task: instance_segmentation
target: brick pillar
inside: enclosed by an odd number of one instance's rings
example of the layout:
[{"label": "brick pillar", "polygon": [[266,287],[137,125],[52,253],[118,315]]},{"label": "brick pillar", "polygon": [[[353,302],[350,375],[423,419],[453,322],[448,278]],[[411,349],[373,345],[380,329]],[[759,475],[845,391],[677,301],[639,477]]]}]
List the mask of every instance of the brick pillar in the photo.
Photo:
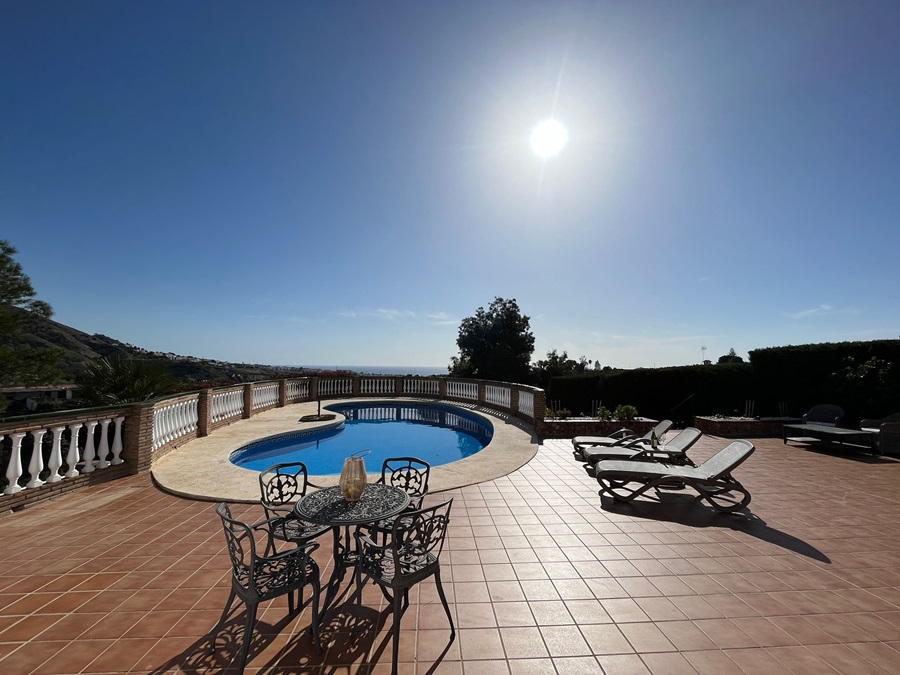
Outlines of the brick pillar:
[{"label": "brick pillar", "polygon": [[319,380],[318,376],[313,376],[308,378],[309,390],[308,394],[309,396],[309,400],[314,401],[318,400],[318,384]]},{"label": "brick pillar", "polygon": [[534,419],[534,426],[536,434],[540,437],[542,435],[545,426],[544,419],[546,409],[545,392],[539,389],[535,389],[533,393]]},{"label": "brick pillar", "polygon": [[211,422],[211,406],[212,396],[210,391],[207,387],[199,392],[198,405],[198,436],[203,437],[208,435]]},{"label": "brick pillar", "polygon": [[243,419],[247,419],[251,417],[253,413],[253,390],[254,388],[252,383],[247,383],[243,385],[243,391],[244,409],[242,417]]},{"label": "brick pillar", "polygon": [[511,387],[510,400],[510,411],[512,415],[517,416],[519,415],[519,394],[520,390],[516,387]]},{"label": "brick pillar", "polygon": [[395,387],[394,395],[397,397],[403,396],[403,383],[404,379],[402,376],[394,377]]},{"label": "brick pillar", "polygon": [[133,406],[127,415],[124,424],[124,444],[122,456],[131,474],[141,473],[149,470],[152,462],[152,456],[151,452],[153,436],[154,403],[141,403]]},{"label": "brick pillar", "polygon": [[287,404],[287,380],[283,378],[279,380],[279,393],[277,407],[285,407]]},{"label": "brick pillar", "polygon": [[358,376],[354,376],[352,379],[352,396],[355,398],[360,396],[361,388],[361,378]]},{"label": "brick pillar", "polygon": [[447,398],[447,381],[444,377],[439,380],[439,399],[444,400]]},{"label": "brick pillar", "polygon": [[484,381],[478,380],[478,403],[483,405],[486,400],[486,385]]}]

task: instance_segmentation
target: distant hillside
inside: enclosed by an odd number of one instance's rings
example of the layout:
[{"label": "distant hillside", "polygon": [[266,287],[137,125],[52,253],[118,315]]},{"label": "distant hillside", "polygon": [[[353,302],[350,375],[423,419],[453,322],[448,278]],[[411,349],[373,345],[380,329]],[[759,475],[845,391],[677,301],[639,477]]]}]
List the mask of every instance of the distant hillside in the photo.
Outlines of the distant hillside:
[{"label": "distant hillside", "polygon": [[21,343],[41,348],[54,347],[63,351],[60,365],[67,381],[72,381],[85,370],[86,364],[93,360],[120,355],[131,358],[167,361],[173,376],[182,381],[197,382],[255,381],[285,376],[287,369],[258,364],[238,364],[171,353],[153,352],[101,334],[89,334],[49,319],[31,318],[28,325],[28,333],[21,338]]}]

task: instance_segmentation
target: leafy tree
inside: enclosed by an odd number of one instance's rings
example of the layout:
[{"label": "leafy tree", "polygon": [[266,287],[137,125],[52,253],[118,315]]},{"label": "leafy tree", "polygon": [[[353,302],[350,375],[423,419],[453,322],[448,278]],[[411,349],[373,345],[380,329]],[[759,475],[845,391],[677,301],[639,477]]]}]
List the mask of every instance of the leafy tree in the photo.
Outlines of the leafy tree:
[{"label": "leafy tree", "polygon": [[728,354],[720,356],[717,362],[718,364],[735,363],[743,363],[743,358],[736,354],[734,348],[731,348]]},{"label": "leafy tree", "polygon": [[58,365],[61,351],[56,349],[43,349],[22,344],[22,339],[28,327],[28,322],[35,317],[48,318],[52,317],[52,307],[47,303],[37,299],[30,280],[14,257],[17,251],[8,241],[0,240],[0,384],[11,386],[25,386],[39,384],[53,384],[63,377]]},{"label": "leafy tree", "polygon": [[453,376],[524,383],[531,381],[530,362],[534,347],[534,337],[530,330],[530,318],[522,314],[515,299],[507,300],[496,296],[487,310],[479,307],[474,316],[464,319],[460,325],[457,342],[460,352],[458,357],[452,357],[448,372]]},{"label": "leafy tree", "polygon": [[544,389],[548,389],[550,380],[554,377],[584,373],[592,362],[582,355],[577,361],[570,358],[565,350],[560,355],[555,349],[548,352],[546,360],[539,360],[533,365],[532,370],[535,379]]},{"label": "leafy tree", "polygon": [[130,359],[118,355],[108,359],[101,359],[88,364],[85,373],[78,378],[79,396],[89,406],[104,406],[144,401],[177,392],[178,383],[170,374],[168,368],[164,362]]}]

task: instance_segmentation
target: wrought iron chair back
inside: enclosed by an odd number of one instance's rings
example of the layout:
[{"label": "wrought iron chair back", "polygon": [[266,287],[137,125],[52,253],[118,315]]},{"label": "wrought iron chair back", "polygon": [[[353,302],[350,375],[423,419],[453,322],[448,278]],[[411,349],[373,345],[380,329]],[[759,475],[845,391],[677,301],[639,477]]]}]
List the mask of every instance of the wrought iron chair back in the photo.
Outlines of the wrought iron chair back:
[{"label": "wrought iron chair back", "polygon": [[356,533],[359,555],[357,567],[357,600],[362,601],[363,574],[378,585],[387,599],[393,603],[393,638],[392,673],[396,675],[399,647],[401,615],[409,605],[409,589],[426,578],[434,575],[437,590],[451,628],[451,642],[455,637],[455,626],[443,588],[440,573],[440,558],[449,523],[449,516],[452,505],[452,499],[437,505],[403,513],[394,521],[389,540],[380,546],[361,530]]},{"label": "wrought iron chair back", "polygon": [[430,464],[420,459],[413,457],[397,457],[384,460],[381,475],[380,482],[402,489],[411,497],[410,505],[407,510],[413,510],[420,507],[423,499],[428,493],[428,483],[430,475]]},{"label": "wrought iron chair back", "polygon": [[307,467],[303,462],[293,462],[274,465],[259,474],[261,502],[265,508],[279,507],[294,503],[305,495],[310,485]]},{"label": "wrought iron chair back", "polygon": [[[267,518],[272,520],[273,539],[302,544],[328,531],[329,527],[298,520],[293,511],[293,503],[305,496],[309,487],[319,487],[309,481],[307,468],[303,461],[277,464],[259,473],[260,502],[264,509]],[[274,541],[272,541],[266,552],[275,552]]]},{"label": "wrought iron chair back", "polygon": [[211,648],[215,649],[215,642],[237,597],[246,604],[246,615],[243,640],[238,671],[243,674],[248,655],[259,603],[283,595],[288,595],[289,614],[294,615],[294,592],[299,594],[297,611],[303,606],[302,589],[307,585],[312,586],[312,606],[311,629],[317,650],[321,651],[319,632],[319,598],[320,592],[319,567],[310,555],[320,544],[309,542],[288,551],[268,556],[257,553],[256,532],[266,539],[265,549],[274,551],[272,523],[268,520],[251,525],[234,518],[229,505],[223,502],[216,508],[216,512],[221,518],[232,568],[232,581],[230,595],[220,619],[213,631],[210,642]]},{"label": "wrought iron chair back", "polygon": [[449,514],[452,503],[452,499],[439,505],[402,514],[394,523],[390,543],[391,552],[394,560],[394,576],[391,586],[402,587],[417,583],[422,577],[430,575],[432,566],[439,566],[439,557],[442,551],[449,522]]}]

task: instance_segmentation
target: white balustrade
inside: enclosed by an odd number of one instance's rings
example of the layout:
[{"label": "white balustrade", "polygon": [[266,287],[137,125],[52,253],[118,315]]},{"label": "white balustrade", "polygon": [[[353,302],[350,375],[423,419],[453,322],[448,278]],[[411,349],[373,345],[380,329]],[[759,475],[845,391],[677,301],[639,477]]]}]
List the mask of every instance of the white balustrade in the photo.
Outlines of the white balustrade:
[{"label": "white balustrade", "polygon": [[331,396],[348,395],[352,394],[352,383],[350,379],[320,379],[318,385],[318,393],[319,397]]},{"label": "white balustrade", "polygon": [[519,403],[518,408],[520,413],[532,418],[534,417],[534,396],[532,391],[519,390]]},{"label": "white balustrade", "polygon": [[447,381],[447,397],[472,400],[478,401],[478,384],[470,382]]},{"label": "white balustrade", "polygon": [[11,453],[7,470],[5,474],[8,484],[4,491],[4,494],[14,494],[25,489],[17,483],[22,474],[22,469],[21,448],[22,440],[26,434],[25,432],[18,432],[10,435],[12,443]]},{"label": "white balustrade", "polygon": [[85,424],[87,430],[86,441],[82,454],[83,464],[82,473],[84,474],[93,472],[95,469],[94,463],[95,455],[95,437],[94,431],[98,421],[90,421]]},{"label": "white balustrade", "polygon": [[291,380],[287,382],[287,401],[296,401],[301,399],[305,399],[309,397],[309,383],[308,379],[304,379],[300,380]]},{"label": "white balustrade", "polygon": [[31,459],[29,466],[30,481],[26,484],[26,488],[37,488],[44,484],[44,481],[39,477],[44,468],[42,445],[43,438],[46,432],[45,428],[31,431],[33,439],[33,446]]},{"label": "white balustrade", "polygon": [[63,464],[62,455],[62,434],[66,426],[57,426],[52,429],[53,438],[52,443],[52,447],[48,462],[48,467],[50,470],[50,474],[47,479],[46,483],[53,483],[61,481],[64,477],[58,473]]},{"label": "white balustrade", "polygon": [[100,422],[102,430],[101,433],[101,437],[98,448],[98,461],[97,468],[102,469],[107,468],[110,464],[108,459],[110,448],[108,433],[108,428],[112,420],[110,419],[105,419]]},{"label": "white balustrade", "polygon": [[171,402],[158,407],[154,410],[153,439],[151,446],[151,452],[155,451],[171,442],[196,431],[198,424],[198,398],[194,397],[189,399]]},{"label": "white balustrade", "polygon": [[395,380],[392,378],[360,378],[360,393],[364,395],[381,394],[393,395],[396,391],[395,386]]},{"label": "white balustrade", "polygon": [[277,405],[278,401],[278,384],[268,384],[259,386],[253,388],[253,398],[252,409],[255,410],[265,407],[271,407]]},{"label": "white balustrade", "polygon": [[485,402],[505,409],[509,409],[511,404],[511,391],[509,387],[505,387],[494,385],[486,385],[485,390]]},{"label": "white balustrade", "polygon": [[406,395],[419,395],[438,396],[440,392],[439,387],[439,380],[433,379],[415,378],[417,379],[405,379],[403,385],[403,393]]},{"label": "white balustrade", "polygon": [[243,415],[244,407],[243,391],[240,389],[233,389],[213,393],[211,407],[211,419],[214,424],[230,418]]},{"label": "white balustrade", "polygon": [[65,475],[66,478],[73,478],[81,474],[76,467],[79,460],[79,450],[78,446],[79,438],[79,432],[83,424],[79,422],[69,425],[71,437],[69,446],[66,457],[66,462],[68,469]]},{"label": "white balustrade", "polygon": [[121,453],[123,449],[122,432],[123,434],[122,426],[125,419],[124,416],[114,418],[115,426],[114,438],[112,448],[112,454],[113,458],[111,464],[115,465],[121,464],[125,461],[121,458]]}]

